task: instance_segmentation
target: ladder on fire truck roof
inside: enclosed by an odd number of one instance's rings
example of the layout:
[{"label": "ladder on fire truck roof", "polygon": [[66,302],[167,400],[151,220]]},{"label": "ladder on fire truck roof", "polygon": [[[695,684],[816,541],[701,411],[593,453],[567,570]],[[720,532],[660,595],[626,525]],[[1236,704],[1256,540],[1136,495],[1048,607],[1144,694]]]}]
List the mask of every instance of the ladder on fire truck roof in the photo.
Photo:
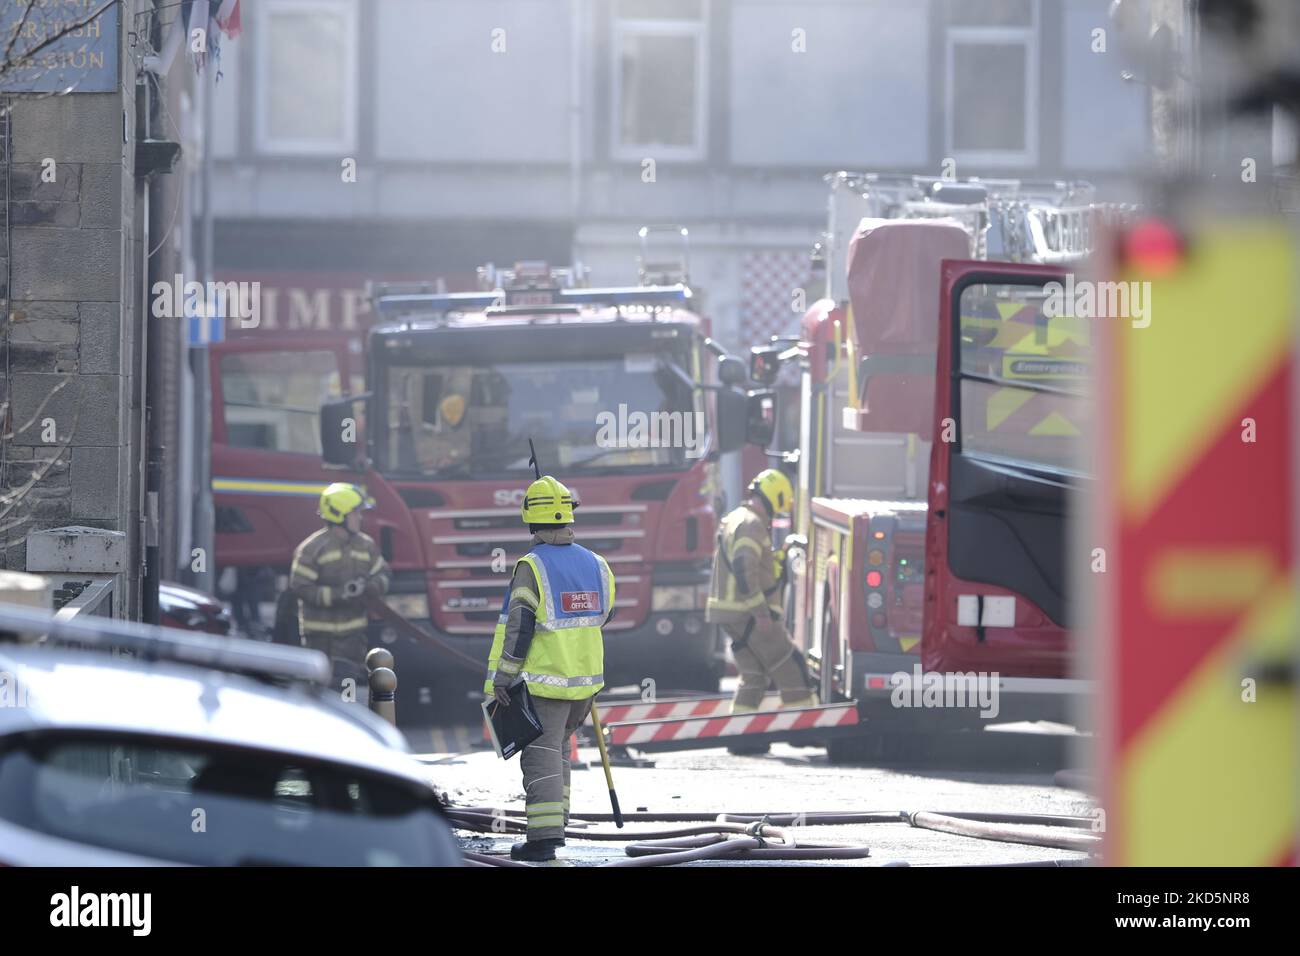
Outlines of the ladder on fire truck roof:
[{"label": "ladder on fire truck roof", "polygon": [[1095,201],[1095,188],[1087,181],[993,179],[969,178],[962,181],[933,176],[837,171],[824,177],[830,187],[827,262],[830,297],[838,301],[845,298],[843,284],[848,241],[863,218],[952,218],[961,223],[972,237],[972,258],[1051,264],[1079,261],[1091,251],[1100,228],[1131,216],[1133,206]]},{"label": "ladder on fire truck roof", "polygon": [[[950,179],[941,176],[837,171],[823,177],[828,185],[828,226],[818,258],[825,270],[826,297],[841,305],[848,301],[847,260],[850,242],[864,218],[894,219],[947,218],[963,225],[970,239],[970,258],[1063,265],[1083,259],[1095,244],[1100,227],[1129,219],[1135,207],[1097,201],[1095,188],[1087,181],[999,179]],[[913,498],[925,489],[923,462],[928,461],[927,443],[905,435],[867,434],[844,427],[839,414],[830,418],[830,445],[822,471],[821,493],[838,497]],[[827,383],[832,409],[847,405],[848,376],[843,365]],[[902,471],[862,466],[864,462],[885,463],[901,457],[906,463]],[[800,347],[796,344],[788,352],[795,355]]]}]

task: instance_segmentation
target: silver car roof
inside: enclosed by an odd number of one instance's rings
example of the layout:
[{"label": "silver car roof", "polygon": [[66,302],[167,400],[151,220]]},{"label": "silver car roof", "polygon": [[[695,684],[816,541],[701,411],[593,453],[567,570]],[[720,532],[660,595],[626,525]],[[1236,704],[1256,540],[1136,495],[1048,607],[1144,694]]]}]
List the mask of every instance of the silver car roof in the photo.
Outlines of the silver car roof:
[{"label": "silver car roof", "polygon": [[251,748],[349,764],[427,784],[401,733],[363,706],[302,685],[274,687],[245,676],[164,661],[141,662],[98,652],[0,644],[0,705],[0,737],[35,730],[87,731],[166,736],[177,740]]}]

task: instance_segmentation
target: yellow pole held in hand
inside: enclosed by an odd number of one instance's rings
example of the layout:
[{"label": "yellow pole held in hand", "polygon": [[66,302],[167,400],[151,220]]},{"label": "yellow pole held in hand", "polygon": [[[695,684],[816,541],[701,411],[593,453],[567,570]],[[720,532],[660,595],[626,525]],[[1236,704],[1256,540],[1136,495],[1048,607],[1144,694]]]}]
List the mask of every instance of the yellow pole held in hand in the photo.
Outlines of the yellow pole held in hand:
[{"label": "yellow pole held in hand", "polygon": [[618,828],[622,828],[624,824],[612,778],[611,768],[595,700],[595,696],[593,694],[590,705],[592,721],[606,779],[615,823]]}]

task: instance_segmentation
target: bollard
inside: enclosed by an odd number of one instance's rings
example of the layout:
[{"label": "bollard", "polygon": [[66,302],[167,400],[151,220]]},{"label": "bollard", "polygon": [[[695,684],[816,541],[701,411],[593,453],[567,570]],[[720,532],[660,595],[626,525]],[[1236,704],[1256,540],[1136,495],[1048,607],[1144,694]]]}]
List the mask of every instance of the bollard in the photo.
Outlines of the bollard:
[{"label": "bollard", "polygon": [[379,667],[369,674],[369,706],[372,711],[385,719],[391,724],[396,725],[395,694],[397,679],[394,671],[386,667]]},{"label": "bollard", "polygon": [[369,650],[365,661],[368,672],[369,702],[370,710],[387,720],[391,724],[396,725],[395,696],[397,681],[393,668],[394,660],[392,653],[382,647]]},{"label": "bollard", "polygon": [[377,647],[370,650],[367,654],[365,659],[365,663],[368,673],[380,668],[394,669],[394,659],[390,651],[386,649]]}]

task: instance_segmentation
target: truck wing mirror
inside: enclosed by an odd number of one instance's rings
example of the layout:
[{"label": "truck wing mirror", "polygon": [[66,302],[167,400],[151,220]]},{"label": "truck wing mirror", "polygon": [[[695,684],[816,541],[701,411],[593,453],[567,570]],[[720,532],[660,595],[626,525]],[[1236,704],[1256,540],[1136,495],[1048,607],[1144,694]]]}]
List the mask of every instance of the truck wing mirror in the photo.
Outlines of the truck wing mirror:
[{"label": "truck wing mirror", "polygon": [[757,390],[748,392],[734,387],[723,387],[716,392],[717,410],[716,449],[720,455],[741,449],[746,444],[753,444],[765,449],[771,442],[775,434],[776,418],[776,396],[772,390]]},{"label": "truck wing mirror", "polygon": [[749,373],[751,379],[762,386],[769,387],[774,384],[780,371],[782,360],[781,355],[785,351],[785,347],[777,345],[751,346]]},{"label": "truck wing mirror", "polygon": [[720,455],[740,450],[746,442],[748,399],[746,392],[732,386],[726,386],[716,390],[716,450]]},{"label": "truck wing mirror", "polygon": [[733,356],[727,356],[719,360],[719,379],[722,384],[728,386],[742,386],[747,380],[747,372],[744,361]]},{"label": "truck wing mirror", "polygon": [[367,398],[368,394],[330,400],[322,405],[319,418],[321,452],[324,463],[329,466],[345,468],[355,467],[361,459],[361,436],[355,408],[357,401]]},{"label": "truck wing mirror", "polygon": [[747,380],[747,370],[744,361],[731,355],[721,344],[712,338],[705,338],[704,344],[719,360],[719,380],[723,386],[742,386]]},{"label": "truck wing mirror", "polygon": [[746,442],[766,449],[774,439],[776,424],[776,393],[771,390],[763,389],[749,392],[746,397]]}]

